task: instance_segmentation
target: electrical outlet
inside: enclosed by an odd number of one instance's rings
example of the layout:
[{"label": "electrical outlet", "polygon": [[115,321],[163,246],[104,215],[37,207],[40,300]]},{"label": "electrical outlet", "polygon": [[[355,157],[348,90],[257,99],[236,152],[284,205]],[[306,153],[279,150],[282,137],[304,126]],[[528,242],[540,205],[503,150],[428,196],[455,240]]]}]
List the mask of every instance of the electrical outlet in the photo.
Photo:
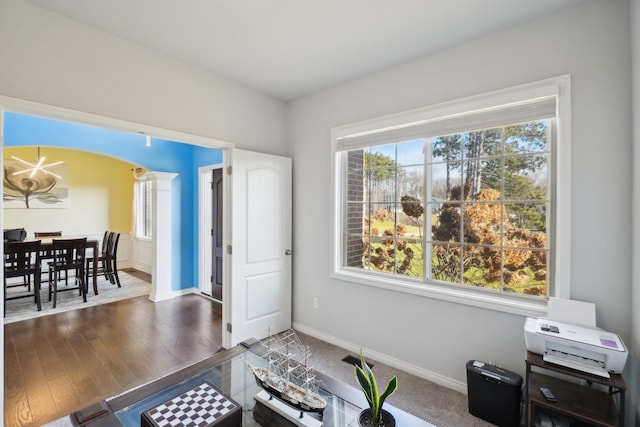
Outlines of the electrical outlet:
[{"label": "electrical outlet", "polygon": [[318,309],[319,303],[318,297],[314,297],[313,300],[313,307],[314,309]]}]

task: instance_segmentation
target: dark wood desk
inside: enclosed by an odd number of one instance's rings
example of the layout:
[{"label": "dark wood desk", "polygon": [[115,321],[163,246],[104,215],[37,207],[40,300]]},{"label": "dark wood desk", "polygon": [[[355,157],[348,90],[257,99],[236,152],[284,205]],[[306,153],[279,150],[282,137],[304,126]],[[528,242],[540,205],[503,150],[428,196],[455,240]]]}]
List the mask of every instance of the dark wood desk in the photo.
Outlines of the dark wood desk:
[{"label": "dark wood desk", "polygon": [[[542,355],[527,351],[525,360],[526,364],[525,401],[528,427],[533,425],[533,412],[537,409],[547,410],[578,421],[582,425],[607,426],[624,426],[625,404],[625,395],[626,385],[621,375],[617,374],[611,374],[610,378],[603,377],[544,361]],[[542,370],[549,370],[585,381],[587,386],[543,374]],[[549,402],[541,394],[540,387],[545,387],[550,389],[557,399],[557,402]],[[608,393],[591,388],[591,384],[600,384],[608,388]],[[619,395],[618,409],[613,397]],[[539,367],[541,371],[533,372],[532,367]]]},{"label": "dark wood desk", "polygon": [[[97,280],[97,276],[99,249],[99,240],[94,238],[87,238],[86,248],[92,248],[93,264],[93,275],[92,273],[94,295],[98,295]],[[66,239],[79,238],[83,238],[76,236],[72,237],[68,236],[68,237],[63,236],[61,237],[50,237],[30,238],[25,241],[34,241],[41,240],[41,249],[45,250],[53,248],[53,239],[59,240]]]}]

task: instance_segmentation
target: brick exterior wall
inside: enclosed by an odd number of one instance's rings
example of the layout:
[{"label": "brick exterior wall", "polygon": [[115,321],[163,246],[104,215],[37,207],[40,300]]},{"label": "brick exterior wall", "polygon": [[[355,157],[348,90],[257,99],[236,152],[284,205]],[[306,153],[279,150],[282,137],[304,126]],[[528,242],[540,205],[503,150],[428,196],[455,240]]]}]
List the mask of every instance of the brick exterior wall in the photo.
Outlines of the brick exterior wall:
[{"label": "brick exterior wall", "polygon": [[[364,211],[365,207],[364,203],[353,203],[358,201],[364,202],[365,193],[364,190],[364,176],[360,174],[349,173],[347,179],[347,199],[351,202],[347,204],[346,221],[346,241],[345,266],[352,267],[362,268],[363,264],[365,245],[363,240],[364,222]],[[364,171],[364,151],[361,150],[347,152],[348,171]]]}]

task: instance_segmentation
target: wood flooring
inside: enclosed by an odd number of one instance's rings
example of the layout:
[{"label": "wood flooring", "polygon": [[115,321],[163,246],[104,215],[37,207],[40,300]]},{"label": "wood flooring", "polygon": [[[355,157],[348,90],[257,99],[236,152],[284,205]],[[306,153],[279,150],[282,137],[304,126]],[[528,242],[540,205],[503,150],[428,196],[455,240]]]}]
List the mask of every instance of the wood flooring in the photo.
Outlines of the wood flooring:
[{"label": "wood flooring", "polygon": [[211,356],[221,348],[221,305],[202,296],[190,294],[169,300],[153,303],[145,296],[8,324],[4,326],[4,426],[9,427],[41,425],[160,377],[180,368]]}]

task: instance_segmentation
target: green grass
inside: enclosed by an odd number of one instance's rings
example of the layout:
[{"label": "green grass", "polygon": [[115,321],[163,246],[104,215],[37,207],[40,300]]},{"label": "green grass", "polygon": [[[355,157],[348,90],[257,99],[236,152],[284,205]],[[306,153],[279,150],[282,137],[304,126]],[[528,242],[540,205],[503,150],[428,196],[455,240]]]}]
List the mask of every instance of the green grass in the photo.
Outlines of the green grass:
[{"label": "green grass", "polygon": [[[394,230],[395,226],[394,222],[390,220],[384,221],[373,221],[371,224],[371,229],[377,229],[379,234],[381,234],[386,230]],[[423,231],[422,227],[410,225],[405,225],[405,236],[421,236]]]}]

